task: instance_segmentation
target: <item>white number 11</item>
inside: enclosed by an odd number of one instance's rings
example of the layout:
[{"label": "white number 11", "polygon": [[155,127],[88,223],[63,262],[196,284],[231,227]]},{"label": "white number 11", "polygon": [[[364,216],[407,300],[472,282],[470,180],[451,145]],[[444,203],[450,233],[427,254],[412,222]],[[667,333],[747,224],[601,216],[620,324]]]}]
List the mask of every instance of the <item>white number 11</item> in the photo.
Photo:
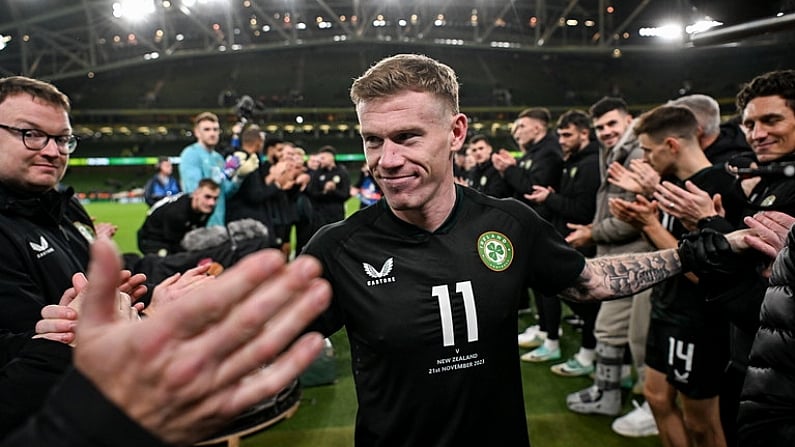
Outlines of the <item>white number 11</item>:
[{"label": "white number 11", "polygon": [[[449,289],[447,285],[440,285],[432,287],[432,295],[438,299],[439,304],[444,346],[451,346],[455,345],[454,334],[454,328]],[[468,342],[478,341],[478,333],[477,314],[471,281],[465,281],[456,283],[456,293],[462,294],[466,318],[467,332]]]}]

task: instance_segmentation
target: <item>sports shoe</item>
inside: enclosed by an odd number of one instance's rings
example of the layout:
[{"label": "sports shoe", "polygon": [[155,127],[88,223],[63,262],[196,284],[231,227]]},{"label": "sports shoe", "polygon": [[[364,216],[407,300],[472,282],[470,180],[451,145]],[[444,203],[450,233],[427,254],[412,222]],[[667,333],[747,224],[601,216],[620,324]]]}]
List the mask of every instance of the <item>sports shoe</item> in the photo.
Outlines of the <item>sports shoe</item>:
[{"label": "sports shoe", "polygon": [[577,360],[576,356],[573,356],[564,363],[557,364],[550,367],[551,372],[558,375],[568,377],[584,376],[593,372],[595,368],[593,363],[588,366],[583,365]]},{"label": "sports shoe", "polygon": [[561,358],[561,352],[559,348],[550,350],[544,344],[534,350],[524,354],[520,358],[522,361],[539,363],[542,362],[558,360]]},{"label": "sports shoe", "polygon": [[621,417],[616,419],[612,424],[612,430],[620,435],[628,437],[637,437],[654,436],[659,434],[655,420],[649,406],[648,402],[644,402],[641,406],[637,401],[633,400],[634,410]]},{"label": "sports shoe", "polygon": [[519,347],[526,348],[535,348],[542,345],[547,335],[541,331],[538,325],[528,327],[523,333],[518,334],[518,343]]},{"label": "sports shoe", "polygon": [[613,416],[617,416],[621,411],[621,394],[619,390],[613,390],[605,392],[601,390],[595,385],[590,387],[568,395],[566,402],[568,409],[574,412],[584,414],[600,414]]}]

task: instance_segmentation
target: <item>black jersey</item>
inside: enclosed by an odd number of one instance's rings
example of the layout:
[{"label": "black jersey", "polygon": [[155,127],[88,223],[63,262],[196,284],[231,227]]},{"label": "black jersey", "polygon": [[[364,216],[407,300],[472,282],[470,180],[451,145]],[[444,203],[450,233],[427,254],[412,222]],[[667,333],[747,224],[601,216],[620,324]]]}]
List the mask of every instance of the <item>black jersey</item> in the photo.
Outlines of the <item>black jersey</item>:
[{"label": "black jersey", "polygon": [[160,250],[165,250],[166,255],[185,251],[179,243],[188,232],[205,226],[210,216],[196,211],[192,207],[192,195],[185,193],[181,193],[176,195],[168,196],[160,200],[149,210],[145,219],[137,234],[139,248],[143,254],[153,253],[163,255]]},{"label": "black jersey", "polygon": [[[704,300],[705,296],[704,291],[683,275],[677,275],[655,286],[652,293],[652,318],[661,320],[684,327],[698,328],[709,322],[717,324],[723,324],[723,319],[714,317],[715,311],[711,317]],[[739,224],[742,212],[743,200],[735,194],[734,179],[722,166],[712,166],[699,171],[687,179],[712,196],[719,192],[722,197],[727,220],[735,227]],[[663,212],[661,221],[671,234],[678,239],[687,232],[679,220]],[[684,182],[676,181],[679,187],[685,188]]]},{"label": "black jersey", "polygon": [[555,230],[528,207],[512,199],[493,199],[468,188],[457,187],[457,203],[448,220],[432,234],[396,218],[383,200],[343,221],[323,228],[310,242],[304,251],[319,258],[335,293],[330,308],[313,327],[329,334],[346,325],[359,406],[356,431],[357,445],[443,446],[478,445],[529,445],[516,344],[516,307],[529,286],[551,296],[572,283],[584,268],[584,258],[565,243]]}]

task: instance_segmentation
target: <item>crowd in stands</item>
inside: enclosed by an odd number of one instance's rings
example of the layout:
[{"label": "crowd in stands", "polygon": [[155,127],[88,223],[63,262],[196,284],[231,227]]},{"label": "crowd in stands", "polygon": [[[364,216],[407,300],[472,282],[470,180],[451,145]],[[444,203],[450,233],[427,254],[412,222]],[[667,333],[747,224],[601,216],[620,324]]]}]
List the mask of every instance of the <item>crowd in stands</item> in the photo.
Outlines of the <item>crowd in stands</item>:
[{"label": "crowd in stands", "polygon": [[[795,70],[763,73],[745,84],[737,96],[738,119],[723,122],[717,100],[704,94],[685,95],[633,117],[625,99],[605,96],[586,110],[570,109],[555,119],[546,108],[534,107],[518,113],[511,131],[521,156],[514,158],[510,148],[494,148],[485,134],[469,135],[464,146],[453,155],[455,183],[484,195],[524,203],[571,247],[596,263],[601,257],[678,249],[683,272],[637,293],[608,301],[562,301],[557,293],[533,289],[522,307],[535,313],[537,321],[517,336],[521,362],[549,363],[551,373],[564,377],[593,376],[593,385],[561,398],[573,413],[611,415],[613,431],[627,437],[659,436],[665,447],[785,445],[795,440],[795,365],[793,361],[792,286],[795,273],[788,244],[795,219],[795,179],[785,168],[795,166]],[[284,259],[271,261],[274,270],[299,254],[322,227],[345,220],[345,202],[356,196],[364,208],[385,203],[375,177],[365,164],[357,183],[336,159],[336,148],[327,145],[308,152],[288,141],[272,138],[255,124],[236,126],[229,150],[222,151],[219,117],[205,111],[194,118],[196,142],[183,149],[175,176],[169,159],[162,159],[144,191],[149,210],[137,238],[142,257],[129,262],[114,285],[123,291],[115,299],[124,319],[138,320],[139,314],[168,315],[177,296],[206,285],[207,274],[242,275],[252,264],[232,267],[246,255],[264,248],[277,248]],[[87,362],[77,374],[70,368],[76,315],[82,306],[92,242],[111,230],[93,222],[69,191],[55,189],[76,142],[69,138],[68,98],[38,81],[7,78],[0,100],[17,105],[0,114],[0,134],[23,145],[15,160],[0,158],[0,233],[10,256],[0,264],[0,298],[7,302],[0,326],[3,343],[0,388],[17,391],[0,393],[0,439],[21,428],[34,432],[41,417],[59,419],[53,408],[24,428],[26,420],[48,404],[47,396],[65,371],[86,393],[107,394],[108,389],[90,382],[96,376]],[[580,346],[570,358],[562,358],[561,337],[563,313],[575,314],[581,325]],[[142,423],[151,435],[128,430],[147,444],[152,433],[168,442],[195,441],[196,433],[163,438],[157,424]],[[318,350],[317,340],[306,341],[295,365],[305,365]],[[633,410],[621,416],[625,386],[637,398]],[[306,293],[317,273],[312,271],[294,293]],[[628,272],[614,271],[609,282],[633,281]],[[121,413],[112,415],[115,424],[131,424]],[[110,259],[101,243],[92,255]],[[109,402],[121,405],[127,401],[111,394]]]}]

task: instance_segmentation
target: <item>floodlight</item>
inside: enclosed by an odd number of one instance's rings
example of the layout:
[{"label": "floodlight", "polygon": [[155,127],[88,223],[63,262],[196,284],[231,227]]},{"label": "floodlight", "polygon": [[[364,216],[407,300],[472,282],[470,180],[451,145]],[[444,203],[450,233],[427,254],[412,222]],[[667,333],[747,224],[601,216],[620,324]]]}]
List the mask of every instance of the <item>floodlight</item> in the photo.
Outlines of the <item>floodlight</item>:
[{"label": "floodlight", "polygon": [[121,0],[121,1],[113,3],[113,16],[117,18],[124,18],[133,21],[138,21],[155,12],[155,5],[153,0]]}]

